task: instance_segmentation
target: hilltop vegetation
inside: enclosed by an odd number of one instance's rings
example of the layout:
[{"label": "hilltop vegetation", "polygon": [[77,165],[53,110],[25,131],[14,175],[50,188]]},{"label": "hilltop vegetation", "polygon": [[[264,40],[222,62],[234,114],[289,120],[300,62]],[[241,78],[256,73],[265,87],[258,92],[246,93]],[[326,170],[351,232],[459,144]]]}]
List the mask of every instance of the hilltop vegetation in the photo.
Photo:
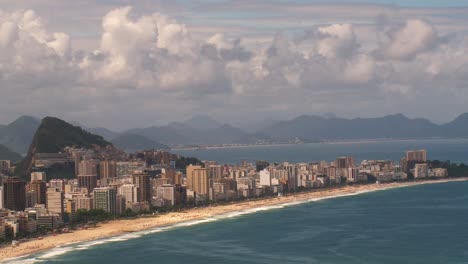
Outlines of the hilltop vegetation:
[{"label": "hilltop vegetation", "polygon": [[75,146],[79,147],[90,148],[94,145],[103,147],[112,144],[105,140],[100,136],[92,134],[77,126],[74,126],[60,119],[52,117],[47,117],[42,120],[41,124],[36,132],[29,150],[29,152],[40,153],[53,153],[62,151],[65,146]]},{"label": "hilltop vegetation", "polygon": [[446,168],[450,177],[464,177],[468,176],[468,165],[467,165],[463,163],[452,163],[449,161],[443,161],[435,160],[431,161],[427,161],[430,168]]},{"label": "hilltop vegetation", "polygon": [[112,144],[103,139],[103,137],[92,134],[77,126],[72,125],[60,119],[52,117],[45,117],[42,121],[34,136],[27,155],[17,168],[17,174],[25,179],[28,176],[32,168],[33,162],[33,158],[36,153],[54,153],[61,152],[66,146],[73,146],[87,148],[92,148],[96,146],[104,147]]}]

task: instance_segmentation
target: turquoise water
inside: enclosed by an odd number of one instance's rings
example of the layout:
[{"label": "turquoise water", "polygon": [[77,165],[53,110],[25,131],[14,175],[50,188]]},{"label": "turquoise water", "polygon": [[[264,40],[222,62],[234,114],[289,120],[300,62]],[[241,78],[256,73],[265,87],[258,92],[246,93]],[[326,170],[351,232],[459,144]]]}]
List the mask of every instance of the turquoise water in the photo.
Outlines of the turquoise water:
[{"label": "turquoise water", "polygon": [[69,263],[221,263],[328,263],[332,264],[375,263],[468,263],[468,182],[458,183],[453,182],[402,188],[318,201],[291,206],[280,209],[272,209],[252,214],[205,220],[210,223],[192,223],[165,229],[158,229],[60,248],[24,259],[18,262]]},{"label": "turquoise water", "polygon": [[212,160],[220,162],[218,163],[238,164],[243,160],[251,161],[260,160],[266,160],[272,162],[281,162],[285,161],[294,162],[308,162],[325,160],[330,162],[339,156],[352,155],[357,162],[367,159],[382,159],[398,161],[404,156],[406,150],[417,149],[427,149],[428,153],[428,159],[435,160],[450,160],[453,162],[463,162],[468,163],[468,139],[455,139],[451,140],[443,139],[438,140],[419,140],[354,143],[325,144],[319,143],[295,145],[284,145],[253,147],[217,149],[199,150],[181,150],[173,152],[186,156],[193,156],[205,160]]}]

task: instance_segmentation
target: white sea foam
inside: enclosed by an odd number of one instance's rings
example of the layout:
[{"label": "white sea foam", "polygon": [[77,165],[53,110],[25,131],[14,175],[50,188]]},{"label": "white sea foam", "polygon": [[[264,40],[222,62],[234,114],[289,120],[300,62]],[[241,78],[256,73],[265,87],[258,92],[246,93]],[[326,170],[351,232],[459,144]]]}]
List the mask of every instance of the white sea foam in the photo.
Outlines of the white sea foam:
[{"label": "white sea foam", "polygon": [[372,192],[372,190],[365,190],[346,194],[342,194],[317,198],[306,199],[280,204],[241,210],[227,213],[203,219],[184,222],[162,227],[151,228],[151,229],[105,238],[92,241],[66,245],[49,250],[45,252],[26,257],[10,259],[8,263],[39,263],[49,259],[55,258],[61,255],[77,250],[86,250],[92,247],[108,243],[116,243],[138,238],[147,235],[168,231],[177,228],[182,228],[207,223],[213,222],[225,219],[230,219],[254,213],[273,210],[313,202],[317,202],[323,200],[357,195]]}]

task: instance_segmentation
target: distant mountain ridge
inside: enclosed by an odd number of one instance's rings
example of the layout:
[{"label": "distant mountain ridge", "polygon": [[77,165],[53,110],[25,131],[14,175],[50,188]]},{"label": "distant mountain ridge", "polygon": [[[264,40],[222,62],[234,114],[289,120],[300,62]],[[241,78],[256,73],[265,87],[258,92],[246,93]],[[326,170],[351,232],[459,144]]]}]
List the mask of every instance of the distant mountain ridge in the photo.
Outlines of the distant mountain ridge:
[{"label": "distant mountain ridge", "polygon": [[0,145],[0,160],[10,160],[14,162],[16,162],[22,159],[22,156],[15,152],[2,145]]},{"label": "distant mountain ridge", "polygon": [[327,118],[319,116],[308,116],[304,115],[292,120],[279,122],[260,131],[275,140],[286,140],[294,138],[299,138],[305,141],[330,140],[378,139],[412,139],[442,137],[468,137],[468,114],[464,114],[460,116],[453,121],[446,124],[440,125],[435,124],[426,119],[420,118],[411,119],[401,114],[395,114],[377,118],[357,118],[353,119],[333,118]]},{"label": "distant mountain ridge", "polygon": [[122,134],[115,132],[114,132],[106,128],[99,127],[97,128],[87,128],[83,127],[83,129],[93,134],[102,136],[105,140],[110,141],[120,136]]},{"label": "distant mountain ridge", "polygon": [[24,154],[26,153],[32,140],[33,136],[35,132],[39,126],[40,122],[37,118],[29,116],[22,116],[17,119],[9,124],[0,126],[0,143],[11,150],[17,153]]},{"label": "distant mountain ridge", "polygon": [[462,114],[452,121],[452,122],[441,125],[440,130],[448,137],[468,137],[468,113],[463,113],[465,114]]},{"label": "distant mountain ridge", "polygon": [[111,140],[112,144],[120,149],[124,150],[128,152],[134,152],[143,150],[154,149],[159,149],[168,150],[169,148],[167,145],[161,144],[145,137],[138,135],[128,134],[124,134]]},{"label": "distant mountain ridge", "polygon": [[224,124],[214,128],[201,130],[196,129],[185,123],[174,122],[164,126],[157,127],[155,126],[146,128],[134,129],[127,131],[126,133],[134,134],[143,136],[155,141],[172,146],[195,145],[233,144],[242,144],[255,143],[258,137],[257,135],[248,133],[238,128],[232,126],[228,124]]},{"label": "distant mountain ridge", "polygon": [[[437,125],[426,119],[420,118],[411,119],[401,114],[389,115],[377,118],[357,118],[351,119],[339,118],[332,114],[322,115],[303,115],[291,120],[281,121],[267,120],[251,125],[250,129],[243,129],[227,124],[219,122],[207,116],[196,116],[184,122],[175,122],[160,126],[152,126],[141,128],[130,129],[121,133],[115,132],[105,128],[83,128],[88,132],[101,136],[109,142],[125,135],[140,136],[129,141],[128,136],[124,137],[125,146],[130,149],[141,149],[141,143],[145,141],[152,146],[164,145],[172,146],[235,144],[273,143],[288,142],[298,139],[307,142],[334,140],[381,139],[410,139],[433,138],[437,137],[450,138],[468,137],[468,112],[459,116],[452,121],[441,125]],[[7,125],[0,125],[0,143],[16,153],[26,153],[40,123],[36,118],[24,116]],[[128,145],[133,142],[133,146]]]},{"label": "distant mountain ridge", "polygon": [[200,115],[190,118],[183,123],[195,129],[204,131],[205,130],[215,129],[221,127],[223,124],[220,123],[214,119],[208,116],[204,115]]}]

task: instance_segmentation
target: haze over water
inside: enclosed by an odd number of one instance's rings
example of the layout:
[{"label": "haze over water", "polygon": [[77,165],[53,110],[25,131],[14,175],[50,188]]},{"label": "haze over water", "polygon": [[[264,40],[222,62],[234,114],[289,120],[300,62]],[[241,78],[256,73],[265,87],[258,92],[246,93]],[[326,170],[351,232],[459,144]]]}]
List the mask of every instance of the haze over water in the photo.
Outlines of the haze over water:
[{"label": "haze over water", "polygon": [[294,162],[331,161],[340,156],[352,155],[357,163],[363,160],[391,160],[398,162],[407,150],[426,149],[428,152],[428,159],[433,160],[437,160],[468,163],[468,139],[440,139],[438,140],[409,140],[355,143],[336,143],[330,144],[316,143],[296,145],[286,145],[264,146],[233,148],[210,149],[196,150],[184,150],[172,151],[185,156],[191,156],[199,158],[203,160],[212,160],[222,164],[238,164],[244,160],[249,161],[264,160],[272,162],[284,162],[282,161]]}]

